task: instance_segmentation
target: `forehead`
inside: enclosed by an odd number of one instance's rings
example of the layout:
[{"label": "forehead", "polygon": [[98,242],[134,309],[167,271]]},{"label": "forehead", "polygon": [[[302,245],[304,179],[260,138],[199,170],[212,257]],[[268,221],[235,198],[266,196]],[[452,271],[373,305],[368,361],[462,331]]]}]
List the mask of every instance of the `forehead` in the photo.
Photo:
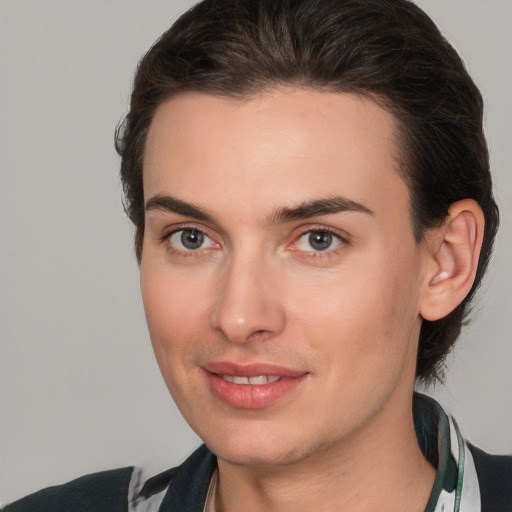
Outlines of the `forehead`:
[{"label": "forehead", "polygon": [[160,105],[156,112],[147,138],[144,165],[144,184],[145,200],[156,194],[167,193],[209,208],[223,207],[226,203],[237,206],[239,214],[266,215],[265,208],[279,207],[338,194],[377,210],[387,202],[400,200],[408,208],[408,191],[397,170],[396,121],[392,115],[369,98],[357,94],[294,89],[270,91],[242,100],[188,92]]}]

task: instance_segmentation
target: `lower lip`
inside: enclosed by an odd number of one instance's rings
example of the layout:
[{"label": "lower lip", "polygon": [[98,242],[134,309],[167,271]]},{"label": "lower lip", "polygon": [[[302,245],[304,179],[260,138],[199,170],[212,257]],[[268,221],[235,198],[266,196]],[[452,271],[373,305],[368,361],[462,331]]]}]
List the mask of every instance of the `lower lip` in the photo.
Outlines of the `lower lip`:
[{"label": "lower lip", "polygon": [[301,375],[296,377],[283,377],[279,380],[274,382],[261,385],[243,385],[227,382],[220,376],[216,374],[204,371],[208,383],[213,395],[228,405],[239,408],[248,409],[259,409],[270,406],[282,398],[296,390],[300,384],[304,381],[308,374]]}]

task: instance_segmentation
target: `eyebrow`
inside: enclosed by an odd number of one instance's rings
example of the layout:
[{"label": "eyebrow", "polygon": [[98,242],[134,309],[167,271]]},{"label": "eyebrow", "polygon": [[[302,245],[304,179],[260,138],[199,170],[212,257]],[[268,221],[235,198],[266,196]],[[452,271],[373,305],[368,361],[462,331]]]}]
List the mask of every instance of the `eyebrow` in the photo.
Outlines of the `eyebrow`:
[{"label": "eyebrow", "polygon": [[204,221],[213,221],[214,217],[210,212],[190,203],[165,195],[155,195],[146,202],[145,207],[145,211],[151,211],[153,210],[170,212]]},{"label": "eyebrow", "polygon": [[[267,217],[268,224],[279,224],[297,220],[306,219],[317,216],[334,214],[344,212],[357,212],[372,215],[375,213],[362,204],[340,196],[333,196],[328,198],[306,201],[295,207],[284,207],[277,210]],[[214,221],[214,215],[203,208],[167,195],[155,195],[146,202],[145,207],[146,211],[159,210],[173,213],[203,221]]]},{"label": "eyebrow", "polygon": [[309,201],[306,201],[296,207],[285,207],[278,210],[269,217],[269,223],[276,224],[297,220],[306,219],[317,216],[334,214],[344,212],[356,212],[363,213],[374,216],[374,212],[364,205],[341,196],[333,196],[328,198]]}]

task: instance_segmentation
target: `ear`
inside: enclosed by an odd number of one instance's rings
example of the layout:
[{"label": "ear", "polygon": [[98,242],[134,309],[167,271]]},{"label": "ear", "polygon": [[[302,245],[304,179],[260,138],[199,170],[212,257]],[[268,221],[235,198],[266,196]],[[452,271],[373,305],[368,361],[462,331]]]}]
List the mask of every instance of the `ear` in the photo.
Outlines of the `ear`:
[{"label": "ear", "polygon": [[420,300],[420,315],[426,320],[434,321],[443,318],[459,305],[470,291],[475,278],[483,236],[485,222],[483,213],[476,200],[466,199],[455,203],[450,207],[446,221],[442,226],[433,230],[429,237],[427,244],[429,252],[427,270]]}]

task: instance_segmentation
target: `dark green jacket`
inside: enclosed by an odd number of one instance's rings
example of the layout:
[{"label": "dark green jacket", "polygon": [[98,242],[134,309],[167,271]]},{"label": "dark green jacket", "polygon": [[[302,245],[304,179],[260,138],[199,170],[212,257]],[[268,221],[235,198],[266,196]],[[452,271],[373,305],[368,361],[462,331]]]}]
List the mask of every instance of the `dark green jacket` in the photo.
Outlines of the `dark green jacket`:
[{"label": "dark green jacket", "polygon": [[129,467],[84,476],[63,485],[55,486],[47,488],[25,497],[1,509],[6,512],[116,512],[127,512],[128,489],[133,469]]},{"label": "dark green jacket", "polygon": [[[48,488],[35,493],[5,507],[4,512],[128,512],[128,491],[133,468],[123,468],[85,476],[63,485]],[[216,466],[215,456],[203,445],[191,455],[182,465],[167,471],[148,480],[142,490],[142,494],[150,495],[168,488],[160,508],[160,512],[202,512],[208,489],[211,476]],[[477,448],[470,446],[478,474],[482,503],[482,512],[512,512],[512,456],[498,456],[490,455]]]}]

